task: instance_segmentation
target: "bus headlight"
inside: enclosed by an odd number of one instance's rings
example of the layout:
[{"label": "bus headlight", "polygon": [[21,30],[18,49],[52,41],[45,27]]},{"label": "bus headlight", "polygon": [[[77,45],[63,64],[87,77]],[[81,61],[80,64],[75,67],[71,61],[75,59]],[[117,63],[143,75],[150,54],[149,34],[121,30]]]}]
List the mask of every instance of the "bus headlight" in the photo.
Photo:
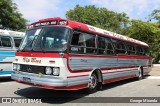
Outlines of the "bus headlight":
[{"label": "bus headlight", "polygon": [[15,70],[16,72],[17,68],[17,64],[13,64],[13,70]]},{"label": "bus headlight", "polygon": [[17,71],[20,71],[20,64],[17,64]]},{"label": "bus headlight", "polygon": [[52,68],[50,67],[46,67],[45,72],[46,75],[51,75],[52,73]]},{"label": "bus headlight", "polygon": [[54,68],[53,69],[53,75],[55,76],[59,76],[60,70],[60,68],[56,67]]}]

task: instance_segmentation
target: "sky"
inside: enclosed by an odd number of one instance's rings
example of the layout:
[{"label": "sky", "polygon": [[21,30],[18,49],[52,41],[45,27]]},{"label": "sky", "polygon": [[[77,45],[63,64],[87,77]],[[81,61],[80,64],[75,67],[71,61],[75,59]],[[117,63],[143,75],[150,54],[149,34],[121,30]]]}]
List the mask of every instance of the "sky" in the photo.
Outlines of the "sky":
[{"label": "sky", "polygon": [[115,12],[121,13],[122,12],[126,13],[130,18],[131,19],[140,19],[144,21],[147,21],[147,19],[146,19],[151,12],[156,9],[160,9],[160,0],[13,0],[13,2],[17,4],[19,12],[23,14],[23,17],[27,19],[29,21],[28,24],[39,20],[45,18],[57,17],[66,18],[65,15],[67,10],[74,9],[74,7],[78,4],[81,6],[91,5],[95,5],[97,7],[102,8],[106,8]]}]

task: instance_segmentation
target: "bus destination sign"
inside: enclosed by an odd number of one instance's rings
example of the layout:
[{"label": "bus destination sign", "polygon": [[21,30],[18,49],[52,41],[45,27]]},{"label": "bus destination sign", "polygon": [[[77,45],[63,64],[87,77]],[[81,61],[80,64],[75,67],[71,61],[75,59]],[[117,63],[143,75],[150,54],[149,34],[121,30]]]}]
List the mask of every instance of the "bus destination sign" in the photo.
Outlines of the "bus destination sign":
[{"label": "bus destination sign", "polygon": [[50,21],[37,23],[33,26],[35,27],[43,26],[50,25],[57,25],[58,23],[58,21],[54,20],[56,21]]},{"label": "bus destination sign", "polygon": [[55,25],[68,25],[68,21],[64,20],[59,20],[61,21],[55,20],[50,21],[40,22],[33,24],[30,25],[26,28],[29,29],[36,27],[42,26]]}]

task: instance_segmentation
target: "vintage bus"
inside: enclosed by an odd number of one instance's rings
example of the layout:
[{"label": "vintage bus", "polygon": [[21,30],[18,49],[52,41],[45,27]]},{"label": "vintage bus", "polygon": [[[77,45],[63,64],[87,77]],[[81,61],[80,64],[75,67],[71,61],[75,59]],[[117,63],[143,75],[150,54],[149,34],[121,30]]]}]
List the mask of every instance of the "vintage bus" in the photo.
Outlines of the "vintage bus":
[{"label": "vintage bus", "polygon": [[60,18],[51,18],[43,19],[31,24],[26,32],[24,40],[16,54],[16,57],[13,66],[13,70],[15,70],[11,77],[18,82],[48,89],[65,90],[76,90],[85,88],[90,93],[96,91],[103,84],[121,80],[136,77],[134,78],[142,79],[144,75],[148,74],[150,72],[152,64],[152,59],[149,51],[149,47],[146,43],[118,34],[82,23]]},{"label": "vintage bus", "polygon": [[19,32],[15,31],[7,30],[0,29],[0,78],[5,77],[10,77],[12,72],[13,72],[12,67],[12,63],[14,60],[15,55],[16,51],[18,48],[25,34],[23,32]]}]

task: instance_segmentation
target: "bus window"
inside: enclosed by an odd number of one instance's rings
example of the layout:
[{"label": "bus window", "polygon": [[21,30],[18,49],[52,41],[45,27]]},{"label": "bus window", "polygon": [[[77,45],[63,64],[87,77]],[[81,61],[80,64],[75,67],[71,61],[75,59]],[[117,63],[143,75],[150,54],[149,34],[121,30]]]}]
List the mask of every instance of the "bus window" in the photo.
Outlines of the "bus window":
[{"label": "bus window", "polygon": [[11,39],[8,37],[1,37],[1,43],[2,47],[12,47],[11,43]]},{"label": "bus window", "polygon": [[0,38],[0,47],[2,47],[1,36]]},{"label": "bus window", "polygon": [[150,56],[149,48],[145,47],[143,48],[144,52],[145,57],[146,56]]},{"label": "bus window", "polygon": [[136,54],[139,55],[144,55],[144,51],[143,51],[142,47],[138,46],[136,48]]},{"label": "bus window", "polygon": [[110,39],[105,37],[98,37],[98,52],[99,50],[98,54],[104,54],[113,55],[114,54],[114,50],[111,43]]},{"label": "bus window", "polygon": [[95,53],[96,49],[95,48],[95,35],[93,35],[85,33],[74,32],[73,36],[72,37],[71,43],[71,47],[70,51],[73,53],[86,53],[90,54]]},{"label": "bus window", "polygon": [[125,54],[126,52],[125,46],[123,42],[119,42],[118,44],[117,42],[116,49],[117,53],[120,54]]},{"label": "bus window", "polygon": [[22,40],[21,38],[14,38],[15,47],[19,48],[17,47],[19,47]]},{"label": "bus window", "polygon": [[135,51],[136,53],[134,45],[130,44],[128,44],[127,47],[127,51],[128,55],[135,55]]},{"label": "bus window", "polygon": [[114,45],[116,52],[116,54],[126,54],[126,48],[124,43],[123,42],[123,41],[116,40],[112,39],[112,41]]}]

